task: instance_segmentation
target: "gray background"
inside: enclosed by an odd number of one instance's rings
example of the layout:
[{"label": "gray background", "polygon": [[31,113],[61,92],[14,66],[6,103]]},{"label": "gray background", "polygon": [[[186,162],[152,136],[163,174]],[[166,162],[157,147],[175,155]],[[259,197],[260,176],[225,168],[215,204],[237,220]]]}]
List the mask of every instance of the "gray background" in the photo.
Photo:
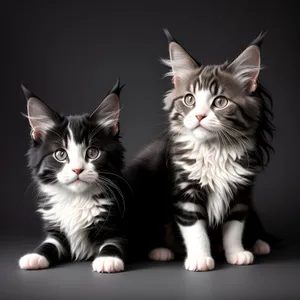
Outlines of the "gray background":
[{"label": "gray background", "polygon": [[[203,63],[220,63],[227,59],[232,59],[242,51],[261,30],[268,30],[262,53],[262,62],[266,69],[261,72],[261,82],[272,92],[277,133],[273,144],[276,150],[268,169],[259,178],[255,194],[255,202],[266,228],[273,233],[286,238],[290,261],[285,264],[275,263],[276,259],[270,260],[269,264],[252,266],[252,273],[243,273],[244,267],[223,273],[216,280],[225,288],[223,296],[230,295],[227,281],[221,279],[231,273],[234,279],[244,274],[245,295],[257,295],[255,288],[262,278],[271,276],[265,286],[265,295],[281,295],[274,286],[284,283],[276,277],[273,282],[275,270],[286,270],[282,274],[291,285],[296,274],[295,261],[300,266],[292,237],[300,233],[299,219],[300,215],[299,191],[299,118],[300,104],[297,84],[299,84],[299,18],[294,1],[243,1],[239,0],[223,1],[138,1],[7,1],[1,5],[1,57],[1,165],[2,169],[0,222],[1,256],[5,272],[1,295],[3,299],[17,298],[19,292],[35,298],[45,297],[45,293],[36,291],[36,285],[44,287],[43,277],[52,289],[47,292],[50,299],[59,293],[55,286],[64,283],[59,279],[74,278],[70,285],[80,282],[80,278],[84,277],[81,292],[94,289],[97,283],[85,276],[89,272],[76,266],[37,273],[20,273],[17,268],[17,258],[37,243],[41,234],[41,223],[35,211],[35,192],[32,187],[25,156],[29,140],[29,122],[20,114],[26,112],[26,102],[19,87],[21,82],[56,110],[68,114],[91,112],[100,102],[119,76],[126,85],[122,94],[121,130],[127,151],[126,158],[130,160],[138,150],[166,128],[166,117],[162,109],[163,94],[171,87],[169,79],[162,79],[167,70],[158,60],[168,57],[167,41],[162,31],[165,26],[180,41],[195,58]],[[187,279],[192,275],[175,264],[172,271],[163,265],[156,269],[144,267],[125,278],[134,285],[136,280],[142,281],[146,287],[146,281],[161,275],[165,279],[178,271],[174,283],[183,281],[183,290],[172,290],[170,279],[156,289],[150,284],[153,295],[163,288],[166,295],[181,295],[181,299],[189,299],[193,295],[198,295],[196,282]],[[219,275],[210,275],[204,280],[205,294],[213,297],[211,280]],[[131,295],[128,291],[134,291],[123,281],[117,281],[124,289],[119,293],[124,297]],[[290,289],[290,295],[296,292],[296,283]],[[109,294],[110,284],[101,287]],[[70,296],[71,288],[63,291]],[[91,266],[83,265],[87,270]],[[150,273],[143,273],[146,268]]]}]

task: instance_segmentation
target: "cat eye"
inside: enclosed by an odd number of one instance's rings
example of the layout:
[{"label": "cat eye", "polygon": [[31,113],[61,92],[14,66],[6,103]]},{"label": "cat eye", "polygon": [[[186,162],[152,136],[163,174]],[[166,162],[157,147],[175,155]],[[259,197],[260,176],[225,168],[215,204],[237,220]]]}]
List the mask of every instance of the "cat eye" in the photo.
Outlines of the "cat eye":
[{"label": "cat eye", "polygon": [[87,149],[86,154],[87,158],[91,159],[95,159],[98,158],[99,154],[100,156],[100,150],[95,147],[91,147]]},{"label": "cat eye", "polygon": [[54,152],[54,157],[57,161],[62,162],[64,162],[67,158],[68,157],[67,152],[63,149],[59,149]]},{"label": "cat eye", "polygon": [[185,105],[189,106],[193,106],[195,103],[195,98],[192,94],[188,94],[184,97],[184,101]]},{"label": "cat eye", "polygon": [[223,96],[219,96],[221,97],[217,97],[213,102],[213,104],[215,107],[220,109],[226,107],[228,103],[229,102],[227,98]]}]

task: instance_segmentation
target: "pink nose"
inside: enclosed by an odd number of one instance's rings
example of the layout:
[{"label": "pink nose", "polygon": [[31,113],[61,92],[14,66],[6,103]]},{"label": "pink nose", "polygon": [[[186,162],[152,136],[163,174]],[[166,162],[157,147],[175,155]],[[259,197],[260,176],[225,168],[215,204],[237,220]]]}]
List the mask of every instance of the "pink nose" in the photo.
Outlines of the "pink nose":
[{"label": "pink nose", "polygon": [[195,115],[195,116],[198,120],[199,122],[207,116],[203,115]]},{"label": "pink nose", "polygon": [[78,175],[84,170],[82,169],[73,169],[72,171],[76,173]]}]

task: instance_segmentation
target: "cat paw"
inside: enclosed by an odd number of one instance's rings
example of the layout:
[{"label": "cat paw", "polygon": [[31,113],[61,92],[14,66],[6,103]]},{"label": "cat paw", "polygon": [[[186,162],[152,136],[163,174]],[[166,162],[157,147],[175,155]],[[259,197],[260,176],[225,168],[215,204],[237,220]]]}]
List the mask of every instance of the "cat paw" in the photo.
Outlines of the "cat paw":
[{"label": "cat paw", "polygon": [[227,262],[230,264],[239,265],[247,265],[252,264],[254,260],[254,256],[251,252],[247,251],[240,251],[242,252],[231,253],[226,255]]},{"label": "cat paw", "polygon": [[185,268],[186,270],[195,272],[202,271],[206,271],[213,270],[215,266],[215,263],[213,258],[208,256],[207,257],[203,256],[204,257],[187,257],[185,261]]},{"label": "cat paw", "polygon": [[156,248],[151,251],[150,251],[148,256],[149,256],[150,259],[156,261],[169,261],[174,259],[174,255],[172,251],[166,248]]},{"label": "cat paw", "polygon": [[49,267],[49,263],[47,259],[43,256],[35,253],[30,253],[32,254],[27,254],[20,258],[19,263],[20,268],[26,270],[35,270],[44,269]]},{"label": "cat paw", "polygon": [[253,248],[253,253],[257,255],[266,255],[270,253],[271,249],[270,245],[264,241],[262,240],[257,240],[254,245]]},{"label": "cat paw", "polygon": [[124,270],[124,264],[123,260],[117,257],[112,257],[108,256],[106,257],[99,257],[94,260],[92,264],[93,271],[100,273],[111,273],[120,272]]}]

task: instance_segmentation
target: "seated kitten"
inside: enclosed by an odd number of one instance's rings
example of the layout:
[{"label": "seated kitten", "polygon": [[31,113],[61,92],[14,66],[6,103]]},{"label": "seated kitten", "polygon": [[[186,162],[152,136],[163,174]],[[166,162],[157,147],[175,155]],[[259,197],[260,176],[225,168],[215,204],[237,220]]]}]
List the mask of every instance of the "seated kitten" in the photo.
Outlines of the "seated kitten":
[{"label": "seated kitten", "polygon": [[[168,134],[151,143],[140,152],[127,167],[125,173],[133,189],[135,196],[135,203],[130,210],[132,227],[130,240],[134,250],[139,248],[140,255],[149,251],[149,257],[154,260],[170,260],[174,258],[174,254],[183,252],[185,256],[185,269],[192,271],[203,271],[212,270],[215,265],[212,249],[223,249],[228,263],[240,265],[252,264],[254,258],[253,254],[268,254],[270,249],[271,236],[265,232],[253,206],[252,196],[257,174],[267,165],[272,148],[268,138],[273,136],[274,127],[271,121],[272,113],[269,107],[271,97],[259,82],[259,72],[261,68],[260,47],[263,36],[262,34],[234,60],[218,65],[203,65],[198,62],[166,31],[169,42],[169,50],[170,60],[165,62],[171,69],[170,73],[174,86],[166,95],[164,101],[164,110],[168,113],[169,123]],[[134,236],[134,229],[137,225],[143,228],[143,235]]]},{"label": "seated kitten", "polygon": [[122,87],[120,87],[119,80],[107,96],[93,113],[73,116],[62,116],[53,110],[32,93],[22,86],[27,102],[28,117],[32,132],[32,143],[28,155],[30,168],[39,191],[39,212],[43,220],[46,233],[45,239],[32,253],[24,255],[18,262],[21,269],[31,270],[44,269],[64,261],[94,259],[92,265],[93,270],[97,272],[118,272],[124,270],[124,257],[127,243],[123,220],[125,207],[126,189],[122,175],[124,149],[119,139],[119,118],[120,104],[119,97]]}]

